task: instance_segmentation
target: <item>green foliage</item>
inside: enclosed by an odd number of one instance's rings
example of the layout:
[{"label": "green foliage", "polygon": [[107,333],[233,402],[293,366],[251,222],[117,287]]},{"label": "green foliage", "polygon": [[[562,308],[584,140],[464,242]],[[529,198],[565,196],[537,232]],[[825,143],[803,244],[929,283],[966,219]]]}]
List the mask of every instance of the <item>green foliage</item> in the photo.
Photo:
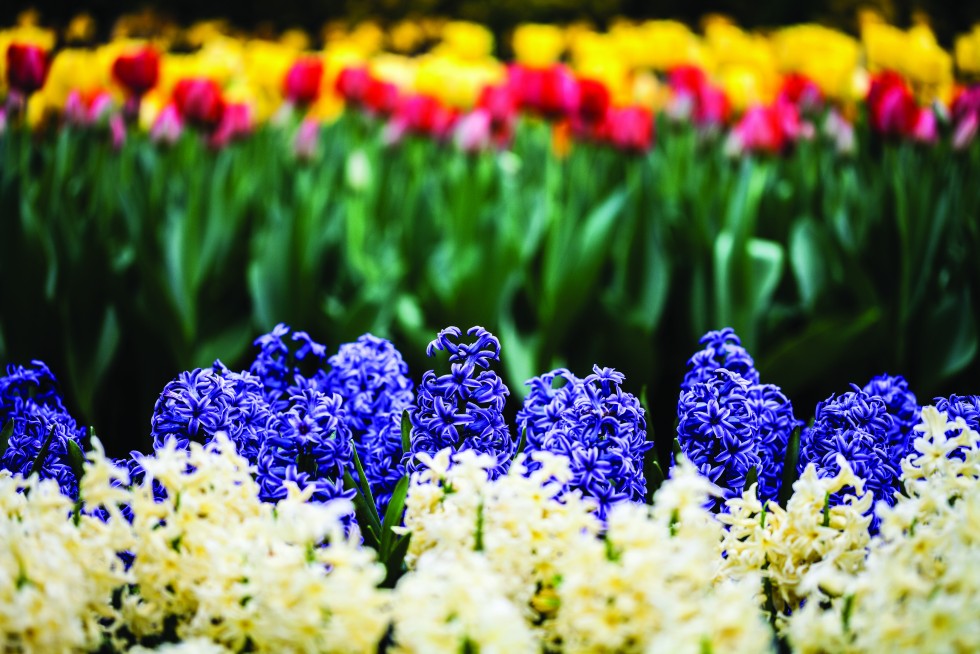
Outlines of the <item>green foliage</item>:
[{"label": "green foliage", "polygon": [[[980,288],[980,195],[971,190],[980,173],[980,151],[952,152],[947,147],[873,143],[862,133],[855,157],[842,159],[826,143],[804,143],[787,157],[729,159],[720,142],[706,142],[691,129],[660,122],[656,147],[645,156],[628,156],[605,147],[577,144],[565,159],[553,156],[548,126],[529,120],[521,125],[511,152],[464,154],[447,145],[414,138],[389,148],[362,116],[348,115],[323,129],[317,158],[298,162],[290,151],[291,128],[263,127],[252,137],[216,151],[190,132],[173,147],[158,146],[134,133],[117,153],[101,134],[68,128],[41,136],[10,129],[0,137],[0,355],[4,361],[44,359],[59,373],[79,419],[98,426],[110,451],[147,447],[146,418],[163,384],[183,369],[209,365],[219,356],[231,366],[244,362],[252,338],[284,320],[334,347],[369,330],[396,340],[416,378],[428,367],[424,346],[442,326],[482,324],[502,338],[505,381],[519,400],[525,379],[562,364],[584,372],[595,362],[621,369],[633,388],[648,387],[654,410],[649,428],[667,436],[682,369],[704,331],[732,325],[755,356],[765,380],[782,386],[805,418],[816,400],[881,371],[905,374],[921,398],[957,389],[977,362]],[[657,458],[669,457],[670,438],[662,438]]]}]

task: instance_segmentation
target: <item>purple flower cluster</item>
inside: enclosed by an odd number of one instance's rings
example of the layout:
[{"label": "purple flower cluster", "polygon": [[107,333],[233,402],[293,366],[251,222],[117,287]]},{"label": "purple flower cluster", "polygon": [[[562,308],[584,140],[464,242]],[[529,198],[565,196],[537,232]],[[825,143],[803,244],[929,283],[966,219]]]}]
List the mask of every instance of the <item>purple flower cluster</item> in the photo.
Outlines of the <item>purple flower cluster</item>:
[{"label": "purple flower cluster", "polygon": [[[0,377],[0,430],[9,433],[6,449],[0,459],[0,468],[27,477],[36,466],[40,479],[56,479],[63,494],[72,498],[78,497],[78,480],[71,466],[69,456],[69,441],[80,443],[85,436],[85,429],[79,427],[64,406],[55,378],[46,365],[39,361],[33,361],[30,367],[8,365],[5,376]],[[43,458],[39,463],[37,458],[43,454]]]},{"label": "purple flower cluster", "polygon": [[489,471],[492,479],[506,472],[515,451],[516,443],[503,417],[503,411],[509,391],[497,374],[490,369],[491,361],[499,361],[500,344],[496,337],[481,327],[471,327],[467,333],[474,341],[468,344],[461,342],[462,333],[457,327],[449,327],[440,332],[427,348],[427,354],[433,357],[438,349],[449,353],[450,372],[438,377],[432,369],[426,372],[418,389],[415,410],[411,412],[410,452],[406,454],[408,469],[413,472],[420,464],[415,455],[422,453],[434,454],[447,447],[455,451],[470,449],[493,456],[497,462]]},{"label": "purple flower cluster", "polygon": [[343,475],[352,460],[351,434],[345,422],[345,413],[340,395],[328,396],[314,389],[308,389],[291,398],[289,410],[278,416],[278,423],[262,444],[258,457],[257,474],[261,500],[275,502],[287,496],[286,482],[293,482],[302,490],[312,485],[315,489],[311,498],[315,501],[323,502],[339,497],[352,498],[353,491],[344,490]]},{"label": "purple flower cluster", "polygon": [[[884,500],[889,504],[894,504],[894,495],[900,488],[900,461],[905,455],[893,456],[889,447],[889,436],[895,432],[897,420],[888,412],[888,406],[882,397],[870,394],[855,385],[852,391],[831,397],[817,405],[813,425],[802,433],[798,468],[801,473],[809,463],[815,463],[819,476],[833,476],[840,470],[835,457],[841,453],[857,475],[863,479],[876,500]],[[835,497],[830,500],[836,504],[842,497]]]},{"label": "purple flower cluster", "polygon": [[687,458],[707,477],[724,491],[723,497],[712,500],[712,510],[723,509],[724,500],[742,494],[751,469],[755,471],[758,480],[757,493],[761,500],[774,500],[778,495],[782,480],[786,448],[791,434],[802,423],[796,419],[791,403],[777,386],[762,383],[753,361],[731,328],[707,333],[701,340],[706,347],[691,357],[682,387],[677,410],[678,421],[677,432],[678,445]]},{"label": "purple flower cluster", "polygon": [[880,397],[885,404],[886,410],[891,417],[891,425],[885,438],[890,460],[900,462],[910,451],[910,444],[914,426],[920,422],[921,409],[916,397],[910,390],[905,377],[883,374],[873,378],[861,389],[870,395]]},{"label": "purple flower cluster", "polygon": [[[566,456],[569,460],[573,476],[565,490],[576,490],[597,502],[599,520],[605,520],[610,507],[622,501],[643,501],[646,491],[646,482],[643,470],[644,453],[654,445],[646,439],[646,424],[644,411],[637,397],[620,389],[624,376],[612,369],[595,366],[592,374],[581,380],[566,369],[559,369],[529,380],[527,384],[531,389],[517,417],[518,427],[526,436],[525,452],[546,451]],[[532,470],[539,466],[532,462],[528,466]]]},{"label": "purple flower cluster", "polygon": [[278,413],[287,409],[292,397],[311,387],[325,388],[324,379],[326,374],[322,367],[326,356],[326,347],[316,342],[305,331],[293,331],[287,325],[280,323],[270,332],[256,339],[254,343],[260,350],[250,367],[250,372],[261,380],[268,403]]},{"label": "purple flower cluster", "polygon": [[741,341],[732,328],[728,327],[721,330],[708,332],[699,340],[705,347],[694,354],[688,362],[688,368],[681,385],[681,393],[690,391],[694,384],[707,382],[714,378],[715,370],[724,369],[739,375],[746,381],[752,384],[760,383],[759,374],[755,368],[754,361],[745,348],[741,346]]},{"label": "purple flower cluster", "polygon": [[972,430],[980,431],[980,395],[959,396],[954,394],[947,398],[939,397],[934,399],[935,406],[939,411],[947,413],[949,422],[958,418],[962,418]]},{"label": "purple flower cluster", "polygon": [[346,412],[346,424],[350,431],[379,509],[382,513],[398,480],[405,474],[401,438],[401,416],[412,404],[414,397],[412,380],[408,377],[408,368],[401,355],[391,342],[366,333],[355,342],[342,345],[337,354],[329,358],[330,369],[324,379],[326,393],[335,393],[342,398]]}]

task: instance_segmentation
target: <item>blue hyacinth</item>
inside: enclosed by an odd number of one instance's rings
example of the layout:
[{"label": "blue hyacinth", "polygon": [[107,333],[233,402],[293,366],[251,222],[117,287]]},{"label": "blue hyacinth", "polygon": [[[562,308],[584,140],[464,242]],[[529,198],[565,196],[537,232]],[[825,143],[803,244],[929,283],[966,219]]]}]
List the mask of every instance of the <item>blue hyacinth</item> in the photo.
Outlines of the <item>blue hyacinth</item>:
[{"label": "blue hyacinth", "polygon": [[885,404],[887,413],[892,417],[892,424],[886,437],[889,459],[894,462],[899,462],[909,453],[914,426],[919,423],[921,410],[916,397],[909,389],[908,383],[904,377],[883,374],[873,378],[862,390],[870,395],[880,397]]},{"label": "blue hyacinth", "polygon": [[[595,366],[592,374],[581,380],[565,369],[559,369],[527,381],[530,391],[517,417],[519,427],[526,435],[525,452],[546,451],[566,456],[569,460],[573,476],[565,490],[576,490],[597,501],[599,520],[605,520],[610,507],[622,501],[643,501],[646,491],[646,482],[643,470],[644,453],[654,444],[646,439],[646,425],[644,411],[636,397],[620,389],[624,376],[612,369]],[[540,465],[531,462],[528,467],[533,470]],[[555,389],[556,380],[562,384]]]},{"label": "blue hyacinth", "polygon": [[450,372],[438,377],[432,369],[425,373],[418,391],[415,410],[411,412],[411,450],[407,455],[408,470],[416,470],[420,464],[415,455],[423,452],[432,455],[446,447],[456,451],[468,449],[491,455],[497,462],[489,471],[492,479],[506,472],[517,445],[502,415],[509,391],[497,374],[489,369],[492,361],[499,361],[500,344],[496,337],[481,327],[472,327],[466,333],[475,339],[469,344],[460,342],[462,334],[457,327],[449,327],[440,332],[427,348],[429,357],[442,350],[449,354]]},{"label": "blue hyacinth", "polygon": [[689,360],[687,365],[688,369],[681,385],[681,392],[688,392],[694,384],[710,381],[714,376],[716,370],[725,369],[739,375],[750,384],[760,383],[759,374],[754,366],[754,361],[746,349],[741,346],[741,341],[732,328],[728,327],[721,330],[708,332],[699,341],[706,347],[695,353]]},{"label": "blue hyacinth", "polygon": [[942,412],[946,412],[949,421],[953,421],[957,418],[961,418],[965,421],[969,428],[976,431],[980,431],[980,395],[959,396],[954,394],[946,398],[940,397],[934,398],[934,403],[937,409]]},{"label": "blue hyacinth", "polygon": [[[876,499],[894,504],[894,495],[900,488],[900,463],[902,456],[893,456],[889,447],[889,436],[895,432],[897,419],[889,413],[888,406],[880,396],[871,395],[854,384],[853,391],[830,397],[817,405],[813,425],[802,433],[798,468],[801,473],[809,463],[815,464],[819,476],[834,476],[840,470],[835,457],[841,453],[852,467],[856,475],[864,479],[866,487]],[[843,491],[830,499],[835,504],[842,500]]]},{"label": "blue hyacinth", "polygon": [[343,398],[347,425],[351,430],[356,449],[380,511],[386,507],[395,485],[404,473],[400,420],[403,412],[411,406],[414,398],[412,382],[408,376],[408,368],[401,355],[391,342],[366,333],[355,342],[342,345],[337,354],[329,358],[330,370],[324,378],[324,390],[329,394],[335,393]]},{"label": "blue hyacinth", "polygon": [[[754,403],[748,398],[753,385],[738,374],[724,369],[714,371],[712,378],[704,382],[693,383],[689,390],[681,392],[677,412],[678,417],[677,438],[680,449],[701,473],[722,489],[724,497],[711,499],[711,510],[723,509],[724,500],[741,495],[751,468],[761,473],[760,439],[759,418],[753,409]],[[769,500],[774,494],[771,488],[763,488],[760,482],[759,495]]]},{"label": "blue hyacinth", "polygon": [[290,399],[290,408],[279,417],[277,426],[263,442],[258,457],[257,478],[260,488],[260,498],[265,501],[275,502],[287,496],[286,482],[294,482],[301,490],[313,485],[312,501],[323,502],[340,497],[351,498],[354,492],[344,490],[343,475],[352,462],[352,448],[351,433],[345,422],[345,413],[340,395],[326,395],[316,390],[308,389]]},{"label": "blue hyacinth", "polygon": [[[7,446],[0,459],[0,467],[26,477],[36,468],[40,479],[56,479],[63,494],[74,499],[78,497],[78,482],[69,460],[69,440],[79,444],[85,436],[85,429],[79,427],[65,408],[54,376],[43,362],[33,361],[30,367],[8,365],[6,376],[0,377],[0,430],[9,430]],[[37,462],[43,451],[44,457]]]},{"label": "blue hyacinth", "polygon": [[259,379],[265,390],[267,400],[275,412],[287,411],[291,397],[308,388],[325,388],[323,364],[326,357],[326,347],[316,342],[305,332],[291,330],[287,325],[280,323],[270,332],[256,339],[253,344],[259,347],[259,352],[248,370]]}]

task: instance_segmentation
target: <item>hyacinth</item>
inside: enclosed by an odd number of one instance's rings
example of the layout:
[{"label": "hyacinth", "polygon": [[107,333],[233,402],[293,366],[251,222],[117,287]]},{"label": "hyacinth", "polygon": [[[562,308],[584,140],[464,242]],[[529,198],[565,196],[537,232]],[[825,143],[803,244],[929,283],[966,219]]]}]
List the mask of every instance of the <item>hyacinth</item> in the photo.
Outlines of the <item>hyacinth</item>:
[{"label": "hyacinth", "polygon": [[[883,500],[890,505],[894,504],[896,491],[900,489],[899,477],[901,456],[894,458],[889,452],[889,437],[895,429],[896,420],[889,412],[885,400],[878,396],[869,394],[855,385],[853,391],[830,397],[817,405],[813,425],[802,432],[798,468],[801,473],[809,463],[814,463],[820,477],[833,476],[839,473],[837,454],[843,455],[858,477],[862,478],[875,500]],[[835,505],[841,501],[842,493],[831,496],[831,502]],[[871,526],[876,529],[876,520]]]},{"label": "hyacinth", "polygon": [[343,473],[352,463],[352,448],[351,433],[345,422],[345,413],[341,397],[336,394],[328,396],[312,388],[290,398],[290,409],[280,416],[276,427],[263,442],[258,456],[257,477],[260,498],[274,503],[288,496],[288,483],[294,484],[302,490],[313,487],[311,498],[319,503],[340,497],[350,498],[354,493],[344,490]]},{"label": "hyacinth", "polygon": [[784,468],[785,455],[790,436],[795,429],[804,423],[796,419],[791,402],[783,393],[779,387],[771,384],[754,384],[748,389],[747,402],[750,410],[755,416],[755,436],[760,463],[758,470],[759,495],[767,499],[774,499],[780,490]]},{"label": "hyacinth", "polygon": [[419,465],[416,455],[423,453],[431,455],[445,448],[450,448],[455,452],[470,449],[491,455],[497,463],[487,470],[492,479],[506,472],[517,445],[502,415],[509,391],[497,374],[489,369],[492,361],[499,361],[500,344],[496,337],[481,327],[475,326],[466,332],[475,340],[468,344],[460,342],[462,334],[457,327],[447,327],[427,346],[427,354],[432,357],[438,349],[449,353],[450,372],[438,377],[432,369],[425,373],[418,391],[415,410],[411,412],[411,450],[406,456],[410,471],[418,469]]},{"label": "hyacinth", "polygon": [[266,398],[272,408],[279,413],[287,409],[292,396],[311,386],[325,388],[323,383],[325,374],[322,365],[326,357],[326,347],[312,340],[308,333],[300,331],[294,331],[281,322],[270,332],[256,339],[254,343],[260,350],[250,367],[250,372],[259,378],[265,390]]},{"label": "hyacinth", "polygon": [[355,342],[342,345],[337,354],[329,358],[330,370],[324,378],[324,391],[329,394],[335,393],[344,399],[345,421],[352,434],[356,448],[380,510],[386,506],[394,486],[404,473],[404,468],[401,464],[402,453],[400,420],[402,413],[410,407],[414,398],[412,381],[408,376],[408,368],[401,355],[391,342],[366,333]]},{"label": "hyacinth", "polygon": [[938,397],[934,399],[935,406],[938,411],[946,412],[951,423],[957,418],[962,418],[970,428],[976,431],[980,431],[980,395],[959,396],[954,394],[947,398]]},{"label": "hyacinth", "polygon": [[747,398],[752,385],[737,373],[720,368],[709,381],[692,383],[690,390],[682,391],[678,404],[677,440],[681,450],[700,472],[724,491],[724,498],[713,497],[709,500],[711,510],[723,508],[723,501],[739,495],[745,486],[750,469],[760,470],[761,462],[757,446],[757,418]]},{"label": "hyacinth", "polygon": [[893,418],[891,427],[886,439],[890,461],[898,462],[910,452],[910,440],[913,428],[919,421],[921,409],[914,394],[910,391],[908,383],[904,377],[882,374],[869,381],[862,390],[870,395],[877,396],[884,401],[887,411]]},{"label": "hyacinth", "polygon": [[[604,521],[611,507],[622,501],[643,501],[646,491],[646,482],[643,471],[644,453],[654,445],[646,439],[646,424],[644,410],[635,396],[620,389],[624,376],[612,369],[594,366],[592,374],[580,380],[567,370],[559,369],[528,381],[531,390],[518,414],[518,425],[526,435],[526,453],[546,451],[569,458],[572,476],[564,490],[574,489],[597,502],[599,519]],[[554,388],[556,379],[564,382],[558,389]]]},{"label": "hyacinth", "polygon": [[233,373],[217,361],[212,369],[198,369],[184,372],[165,386],[154,408],[151,426],[155,449],[159,449],[168,439],[175,439],[179,448],[186,448],[189,442],[209,443],[218,432],[225,433],[237,446],[240,454],[254,463],[262,440],[274,424],[274,417],[257,377],[248,373]]},{"label": "hyacinth", "polygon": [[[0,468],[25,476],[29,476],[36,463],[39,478],[56,480],[62,493],[75,499],[78,493],[78,482],[69,461],[69,441],[80,443],[85,436],[85,429],[79,426],[65,408],[54,376],[44,362],[32,361],[31,367],[8,365],[6,376],[0,377],[0,431],[9,430],[7,445],[0,459]],[[43,450],[44,460],[36,462]]]},{"label": "hyacinth", "polygon": [[745,348],[741,347],[741,341],[732,328],[728,327],[721,330],[708,332],[699,341],[706,347],[695,353],[689,360],[687,365],[688,369],[681,385],[682,392],[688,392],[694,384],[711,380],[715,371],[722,368],[738,374],[749,383],[758,384],[760,380],[758,371],[754,368],[754,361]]}]

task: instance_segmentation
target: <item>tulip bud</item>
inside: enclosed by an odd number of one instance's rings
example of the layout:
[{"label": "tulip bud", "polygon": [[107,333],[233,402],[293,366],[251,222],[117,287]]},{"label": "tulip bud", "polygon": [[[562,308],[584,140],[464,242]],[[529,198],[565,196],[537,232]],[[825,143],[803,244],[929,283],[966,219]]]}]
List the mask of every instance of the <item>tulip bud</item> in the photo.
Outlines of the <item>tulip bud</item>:
[{"label": "tulip bud", "polygon": [[150,131],[150,136],[153,141],[172,145],[177,142],[181,135],[183,130],[183,122],[177,109],[174,104],[167,104],[160,112],[157,116]]},{"label": "tulip bud", "polygon": [[284,80],[284,96],[294,104],[307,105],[316,101],[320,94],[320,87],[324,69],[322,60],[314,56],[297,60],[288,71]]},{"label": "tulip bud", "polygon": [[179,81],[174,88],[173,97],[177,109],[181,116],[186,122],[199,125],[206,128],[213,129],[221,122],[225,109],[225,104],[220,87],[213,80],[205,78],[187,78]]},{"label": "tulip bud", "polygon": [[300,125],[293,142],[293,151],[298,159],[306,161],[313,159],[316,155],[320,133],[320,126],[318,122],[312,119],[306,118]]},{"label": "tulip bud", "polygon": [[160,57],[157,51],[151,46],[147,46],[135,51],[119,55],[113,63],[112,70],[113,77],[133,96],[140,97],[155,87],[159,81],[160,63]]},{"label": "tulip bud", "polygon": [[109,120],[109,125],[113,148],[117,150],[121,149],[125,142],[126,136],[126,130],[125,123],[121,115],[117,113],[111,116]]},{"label": "tulip bud", "polygon": [[472,153],[489,147],[491,142],[491,118],[489,112],[481,109],[477,109],[462,117],[457,123],[454,132],[454,142],[459,149],[465,152]]},{"label": "tulip bud", "polygon": [[48,73],[48,62],[45,50],[35,45],[11,43],[6,51],[7,79],[10,89],[26,97],[43,87]]}]

